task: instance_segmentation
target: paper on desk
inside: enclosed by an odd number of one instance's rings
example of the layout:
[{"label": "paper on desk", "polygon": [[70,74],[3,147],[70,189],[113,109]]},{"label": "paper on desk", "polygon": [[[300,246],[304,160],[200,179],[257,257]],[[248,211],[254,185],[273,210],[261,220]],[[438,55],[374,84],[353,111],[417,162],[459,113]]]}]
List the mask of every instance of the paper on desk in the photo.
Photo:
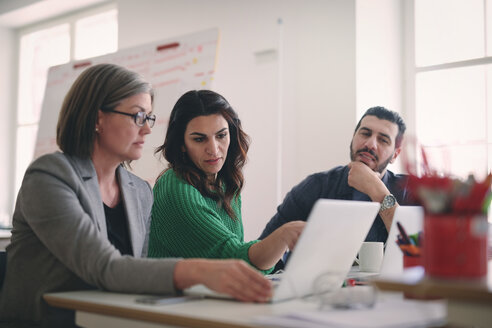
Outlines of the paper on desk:
[{"label": "paper on desk", "polygon": [[394,299],[378,302],[373,308],[367,309],[352,309],[348,310],[328,309],[321,311],[312,311],[294,312],[287,315],[266,316],[255,319],[255,322],[264,325],[275,327],[300,327],[311,328],[328,327],[351,328],[372,328],[397,327],[401,328],[418,327],[426,327],[445,323],[446,315],[446,305],[444,301],[418,301]]}]

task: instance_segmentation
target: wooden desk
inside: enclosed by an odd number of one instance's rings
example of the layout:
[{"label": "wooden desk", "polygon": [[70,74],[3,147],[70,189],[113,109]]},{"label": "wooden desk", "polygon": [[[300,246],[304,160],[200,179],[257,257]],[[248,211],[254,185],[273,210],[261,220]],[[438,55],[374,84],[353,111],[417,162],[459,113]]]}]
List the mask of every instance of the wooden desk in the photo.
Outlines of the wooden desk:
[{"label": "wooden desk", "polygon": [[434,279],[426,277],[423,267],[416,267],[405,270],[402,276],[396,277],[380,277],[372,282],[379,288],[384,291],[398,291],[406,293],[418,298],[443,298],[448,300],[448,324],[452,325],[463,326],[490,327],[492,323],[492,262],[489,260],[489,273],[487,278],[482,281],[474,282],[459,280]]},{"label": "wooden desk", "polygon": [[[125,328],[135,327],[144,328],[171,327],[215,327],[256,328],[268,325],[273,322],[277,324],[287,320],[290,327],[305,327],[307,320],[319,320],[319,318],[312,319],[311,314],[317,316],[322,315],[324,320],[329,320],[329,327],[357,327],[370,316],[373,327],[380,320],[393,322],[392,327],[400,327],[402,323],[415,322],[442,321],[445,317],[445,305],[440,302],[436,303],[432,306],[425,302],[407,301],[402,299],[401,294],[388,293],[379,297],[375,307],[358,310],[337,309],[318,311],[318,301],[298,299],[274,304],[259,304],[243,303],[227,300],[200,299],[177,304],[157,305],[136,304],[135,300],[143,295],[118,294],[100,291],[79,291],[47,294],[43,296],[50,305],[65,308],[76,310],[76,323],[81,326],[92,328],[108,328],[112,327]],[[286,316],[294,313],[308,315],[309,319],[294,322]],[[318,327],[325,325],[318,323]],[[360,287],[348,287],[355,289]],[[389,306],[393,310],[388,311]]]},{"label": "wooden desk", "polygon": [[243,303],[227,300],[219,300],[209,299],[193,300],[182,303],[162,305],[150,305],[135,303],[136,299],[145,295],[124,294],[96,291],[78,291],[72,292],[45,294],[44,299],[52,306],[76,310],[76,323],[84,327],[99,327],[103,328],[116,327],[137,327],[141,328],[160,327],[198,327],[202,328],[213,327],[227,327],[246,328],[259,327],[252,322],[253,318],[264,315],[286,314],[294,310],[314,310],[319,305],[315,302],[296,300],[274,304],[261,304]]}]

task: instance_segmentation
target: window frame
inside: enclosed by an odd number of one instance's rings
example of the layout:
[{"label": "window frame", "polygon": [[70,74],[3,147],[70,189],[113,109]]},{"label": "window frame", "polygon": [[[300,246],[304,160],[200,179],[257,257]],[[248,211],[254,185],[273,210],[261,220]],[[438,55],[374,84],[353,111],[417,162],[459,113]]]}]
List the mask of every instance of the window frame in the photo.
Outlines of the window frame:
[{"label": "window frame", "polygon": [[[404,75],[407,82],[404,87],[404,96],[405,112],[407,117],[408,135],[416,136],[417,128],[417,123],[416,119],[417,115],[416,100],[417,96],[416,83],[416,78],[418,74],[428,72],[438,71],[455,68],[475,66],[484,66],[492,64],[492,55],[485,52],[485,56],[481,58],[457,61],[448,63],[438,64],[423,66],[417,66],[415,55],[416,51],[415,36],[415,0],[404,1],[404,46],[405,50],[404,61]],[[487,10],[491,12],[492,0],[484,0],[484,15],[487,16]],[[484,30],[485,28],[484,46],[487,47],[487,24],[492,24],[492,19],[485,19]],[[486,105],[490,108],[492,100],[486,98]],[[492,83],[492,81],[486,81],[486,85]],[[492,167],[492,163],[489,163],[489,167]],[[487,140],[487,145],[491,145]],[[488,131],[490,134],[492,131]]]},{"label": "window frame", "polygon": [[[488,43],[492,38],[492,17],[488,17],[487,13],[492,13],[492,0],[483,0],[484,6],[484,57],[464,60],[461,60],[445,63],[417,66],[416,59],[416,43],[415,0],[403,1],[403,8],[404,16],[403,20],[404,28],[403,43],[404,51],[403,66],[405,82],[404,87],[404,105],[408,130],[407,135],[411,136],[410,138],[410,149],[406,150],[411,158],[417,159],[416,167],[417,171],[420,175],[419,166],[418,148],[413,146],[418,146],[419,138],[417,134],[417,107],[416,102],[417,96],[417,75],[422,73],[431,72],[436,72],[449,69],[483,66],[486,71],[488,66],[492,65],[492,45]],[[492,169],[492,163],[491,159],[492,143],[490,139],[492,132],[492,127],[488,126],[486,130],[484,146],[486,150],[485,156],[485,160],[489,173]],[[492,114],[492,100],[489,96],[491,92],[485,92],[485,113],[486,117]],[[440,144],[428,145],[424,144],[421,146],[436,146],[440,147],[459,146],[464,145],[454,142],[444,142]],[[487,78],[486,72],[485,88],[492,91],[492,80]],[[489,222],[492,223],[492,211],[489,211]],[[472,142],[463,144],[473,146]]]},{"label": "window frame", "polygon": [[19,124],[19,101],[21,65],[20,57],[21,53],[21,40],[23,36],[39,31],[64,24],[69,24],[70,52],[69,61],[75,61],[75,42],[76,36],[75,30],[77,21],[85,18],[113,10],[118,10],[117,3],[106,3],[106,4],[94,6],[58,16],[39,22],[14,29],[15,48],[17,55],[16,59],[14,63],[16,69],[14,70],[15,78],[13,90],[13,94],[12,105],[15,110],[11,120],[13,128],[11,132],[12,148],[12,155],[10,159],[10,166],[14,173],[10,181],[10,189],[14,196],[12,199],[12,214],[15,204],[16,198],[20,185],[17,185],[16,177],[19,171],[24,171],[25,168],[18,168],[17,154],[20,144],[17,135],[20,128],[39,124],[39,120],[35,123],[31,123]]}]

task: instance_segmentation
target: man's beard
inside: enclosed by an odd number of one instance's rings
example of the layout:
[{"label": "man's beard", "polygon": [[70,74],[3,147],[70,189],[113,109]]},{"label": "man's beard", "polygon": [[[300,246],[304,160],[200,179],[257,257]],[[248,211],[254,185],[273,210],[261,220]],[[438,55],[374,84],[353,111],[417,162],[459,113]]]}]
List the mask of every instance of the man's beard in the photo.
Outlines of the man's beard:
[{"label": "man's beard", "polygon": [[[351,141],[350,148],[350,157],[351,161],[355,161],[356,160],[356,156],[357,154],[362,152],[366,152],[370,154],[375,158],[377,164],[378,163],[379,163],[379,158],[375,153],[375,152],[371,150],[366,147],[355,152],[352,149],[352,143]],[[394,152],[390,155],[388,159],[377,165],[375,169],[373,171],[380,173],[382,173],[386,168],[393,158]],[[362,163],[366,164],[363,162],[362,162]]]}]

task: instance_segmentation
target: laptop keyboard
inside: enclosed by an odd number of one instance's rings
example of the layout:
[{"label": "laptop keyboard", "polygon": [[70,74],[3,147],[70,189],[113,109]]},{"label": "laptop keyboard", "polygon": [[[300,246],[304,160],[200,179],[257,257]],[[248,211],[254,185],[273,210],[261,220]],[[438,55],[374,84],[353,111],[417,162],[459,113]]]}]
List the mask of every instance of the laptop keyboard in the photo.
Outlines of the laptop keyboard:
[{"label": "laptop keyboard", "polygon": [[280,270],[273,274],[271,274],[265,275],[265,278],[271,281],[273,288],[275,288],[279,285],[281,280],[283,276],[283,272],[284,271]]}]

